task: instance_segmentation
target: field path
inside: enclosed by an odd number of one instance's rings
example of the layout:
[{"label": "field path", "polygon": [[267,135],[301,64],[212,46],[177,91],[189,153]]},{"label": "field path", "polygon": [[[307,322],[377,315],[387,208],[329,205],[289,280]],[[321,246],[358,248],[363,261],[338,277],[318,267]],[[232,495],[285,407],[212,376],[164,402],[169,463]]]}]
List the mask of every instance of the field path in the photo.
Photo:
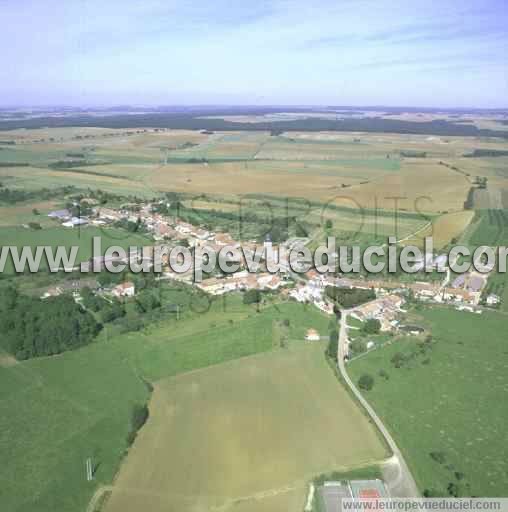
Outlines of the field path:
[{"label": "field path", "polygon": [[87,507],[86,512],[94,512],[96,511],[96,507],[104,493],[113,491],[113,486],[100,485],[96,490],[93,495]]},{"label": "field path", "polygon": [[346,353],[347,341],[347,317],[350,311],[348,310],[342,310],[337,358],[339,370],[343,378],[354,395],[364,408],[382,435],[389,447],[393,455],[383,465],[383,471],[389,491],[391,496],[398,497],[419,497],[419,492],[416,483],[406,463],[402,454],[388,430],[376,413],[357,388],[347,373],[344,358]]},{"label": "field path", "polygon": [[403,242],[410,239],[426,229],[430,226],[432,225],[432,221],[430,221],[425,224],[425,225],[414,232],[398,240],[396,240],[396,244],[397,243]]}]

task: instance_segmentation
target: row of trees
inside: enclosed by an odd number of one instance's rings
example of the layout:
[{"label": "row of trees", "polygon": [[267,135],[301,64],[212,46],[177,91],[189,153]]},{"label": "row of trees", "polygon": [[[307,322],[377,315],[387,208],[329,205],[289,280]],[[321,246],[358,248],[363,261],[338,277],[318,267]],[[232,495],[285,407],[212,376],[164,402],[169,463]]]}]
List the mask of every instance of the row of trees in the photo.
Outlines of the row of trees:
[{"label": "row of trees", "polygon": [[12,189],[5,187],[0,182],[0,202],[10,204],[34,200],[40,200],[51,199],[68,193],[74,190],[72,186],[53,189],[44,189],[29,191],[18,189]]}]

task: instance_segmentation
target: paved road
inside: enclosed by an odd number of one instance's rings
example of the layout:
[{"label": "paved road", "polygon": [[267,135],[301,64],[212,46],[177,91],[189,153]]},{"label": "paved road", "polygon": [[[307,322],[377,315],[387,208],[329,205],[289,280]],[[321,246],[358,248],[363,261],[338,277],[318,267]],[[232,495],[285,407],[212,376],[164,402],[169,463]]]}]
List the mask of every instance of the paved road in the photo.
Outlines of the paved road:
[{"label": "paved road", "polygon": [[383,436],[393,455],[383,464],[383,471],[388,489],[392,497],[416,497],[420,496],[417,486],[411,473],[400,451],[390,433],[374,410],[365,399],[355,385],[347,373],[344,358],[347,347],[347,317],[350,312],[349,310],[343,310],[340,324],[340,328],[338,348],[338,367],[343,378],[355,396],[365,409]]}]

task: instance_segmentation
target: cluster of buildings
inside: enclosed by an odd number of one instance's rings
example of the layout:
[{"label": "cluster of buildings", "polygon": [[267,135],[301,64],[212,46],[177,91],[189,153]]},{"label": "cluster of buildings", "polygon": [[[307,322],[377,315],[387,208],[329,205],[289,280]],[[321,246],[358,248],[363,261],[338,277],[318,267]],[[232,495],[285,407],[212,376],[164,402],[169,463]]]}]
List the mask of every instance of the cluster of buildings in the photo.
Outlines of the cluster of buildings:
[{"label": "cluster of buildings", "polygon": [[[324,290],[327,285],[339,287],[371,289],[382,299],[378,304],[371,304],[367,310],[357,310],[358,317],[371,317],[380,319],[384,329],[394,320],[392,311],[397,309],[402,301],[400,297],[411,293],[419,300],[453,304],[459,307],[473,307],[479,305],[488,276],[474,271],[457,277],[449,284],[449,272],[443,282],[401,282],[341,277],[320,274],[314,270],[310,270],[303,279],[294,277],[295,286],[288,292],[288,296],[299,302],[313,304],[327,314],[333,314],[333,304],[325,297]],[[170,240],[177,243],[185,240],[188,247],[201,247],[206,246],[217,253],[225,246],[239,247],[240,243],[233,239],[229,233],[212,231],[156,212],[161,204],[169,208],[169,204],[161,202],[154,204],[125,204],[116,209],[94,205],[88,218],[74,217],[68,209],[58,210],[50,213],[49,217],[61,221],[63,226],[70,227],[83,226],[87,224],[101,226],[125,220],[142,224],[144,231],[152,235],[155,243]],[[246,264],[242,261],[238,272],[226,276],[214,275],[195,285],[207,293],[218,295],[234,291],[253,289],[266,290],[277,290],[289,283],[290,268],[280,268],[276,274],[265,272],[270,261],[264,261],[256,273],[250,273],[245,270]],[[443,269],[446,264],[446,255],[427,255],[421,260],[422,270],[424,266]],[[168,269],[165,277],[194,284],[194,269],[190,269],[185,273],[173,273]],[[254,253],[256,242],[252,241],[241,244],[245,253]],[[497,305],[501,298],[491,294],[485,300],[486,305]],[[279,247],[271,247],[273,259],[277,262]],[[104,261],[94,262],[104,266]],[[267,239],[265,246],[272,243]]]},{"label": "cluster of buildings", "polygon": [[250,290],[248,289],[267,290],[274,291],[289,283],[276,274],[272,274],[263,272],[253,273],[244,270],[222,278],[213,277],[196,284],[197,287],[206,292],[215,295],[220,295],[228,292]]},{"label": "cluster of buildings", "polygon": [[64,209],[50,212],[47,217],[60,221],[63,227],[71,228],[79,226],[86,226],[89,222],[87,217],[81,217],[73,216],[70,210]]},{"label": "cluster of buildings", "polygon": [[403,298],[398,295],[391,294],[380,297],[375,300],[355,308],[350,314],[352,317],[356,318],[362,322],[366,320],[373,319],[379,320],[381,327],[381,331],[389,331],[397,327],[399,323],[397,319],[398,314],[403,311],[402,306],[404,302]]},{"label": "cluster of buildings", "polygon": [[465,274],[462,274],[455,278],[449,286],[442,283],[416,282],[406,286],[413,292],[415,297],[424,301],[432,301],[440,303],[450,303],[460,305],[477,306],[480,302],[482,296],[482,292],[487,283],[488,276],[479,273],[474,270]]}]

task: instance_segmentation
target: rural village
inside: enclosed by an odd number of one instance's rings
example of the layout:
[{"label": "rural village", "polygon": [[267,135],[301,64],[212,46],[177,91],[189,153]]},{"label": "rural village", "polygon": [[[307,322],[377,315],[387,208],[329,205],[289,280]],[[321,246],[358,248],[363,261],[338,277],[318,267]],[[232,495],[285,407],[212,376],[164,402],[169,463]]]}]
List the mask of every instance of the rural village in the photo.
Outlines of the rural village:
[{"label": "rural village", "polygon": [[[195,286],[207,294],[220,295],[230,292],[252,290],[275,292],[301,303],[313,305],[328,315],[334,315],[334,302],[326,294],[326,287],[349,289],[372,290],[375,294],[375,299],[351,309],[350,316],[361,322],[372,320],[379,322],[380,332],[403,332],[407,334],[420,334],[421,330],[418,326],[408,326],[401,323],[404,303],[409,300],[440,304],[449,304],[459,311],[481,314],[485,306],[497,307],[501,299],[496,294],[482,295],[488,281],[488,274],[474,271],[452,278],[446,256],[427,254],[425,259],[435,269],[439,269],[443,276],[441,281],[408,281],[352,278],[339,275],[321,274],[312,269],[303,274],[297,274],[284,266],[280,272],[272,273],[266,272],[266,261],[262,260],[256,273],[248,272],[244,260],[238,271],[228,275],[219,274],[209,275],[201,283],[194,280],[194,267],[183,273],[173,272],[169,267],[167,259],[163,260],[165,268],[159,279],[170,279]],[[74,217],[68,209],[50,212],[48,216],[70,229],[85,229],[88,225],[102,227],[125,221],[138,226],[158,244],[166,243],[183,244],[190,248],[206,246],[217,253],[225,246],[240,246],[240,242],[236,241],[227,232],[213,232],[202,226],[197,226],[156,212],[162,202],[123,205],[117,209],[92,206],[88,217]],[[135,284],[129,281],[96,292],[121,299],[135,296]],[[256,239],[242,243],[243,250],[255,252],[257,244]],[[43,297],[59,295],[64,290],[57,286],[46,291]],[[306,243],[307,239],[290,239],[283,243],[287,247]],[[142,258],[151,266],[151,248],[144,248]],[[319,340],[321,335],[310,328],[306,340]],[[98,262],[89,261],[90,268],[95,262],[102,268],[105,262],[103,257]],[[273,245],[268,236],[264,243],[264,249]],[[274,244],[272,254],[277,255],[279,248]],[[367,350],[374,346],[373,342],[367,342]],[[79,300],[79,291],[74,291],[74,297]],[[421,262],[422,270],[425,262]]]}]

